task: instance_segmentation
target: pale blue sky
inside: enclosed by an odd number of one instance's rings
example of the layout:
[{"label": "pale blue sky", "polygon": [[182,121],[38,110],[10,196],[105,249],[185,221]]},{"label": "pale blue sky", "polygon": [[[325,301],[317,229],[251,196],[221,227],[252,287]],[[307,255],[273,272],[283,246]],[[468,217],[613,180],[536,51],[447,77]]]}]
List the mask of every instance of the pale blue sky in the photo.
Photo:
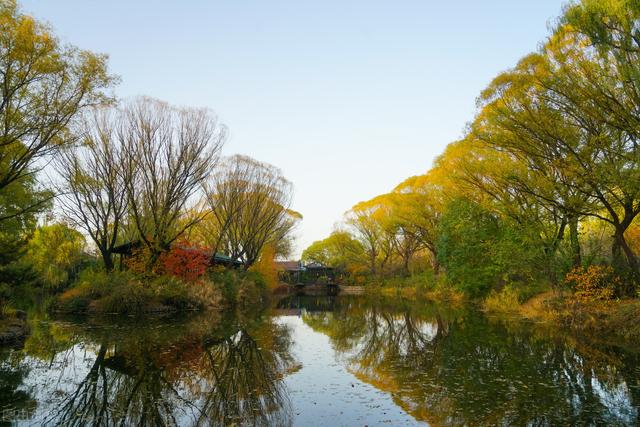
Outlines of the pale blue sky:
[{"label": "pale blue sky", "polygon": [[116,92],[121,98],[145,94],[179,105],[212,108],[231,131],[224,154],[242,153],[278,166],[297,188],[293,207],[305,216],[298,232],[298,250],[329,234],[334,224],[354,204],[390,190],[406,177],[425,172],[447,144],[459,137],[475,112],[475,98],[492,78],[532,50],[548,35],[548,24],[560,14],[563,0],[421,1],[293,1],[257,1],[29,0],[21,2],[25,11],[50,23],[62,39],[78,46],[110,55],[110,69],[123,79]]}]

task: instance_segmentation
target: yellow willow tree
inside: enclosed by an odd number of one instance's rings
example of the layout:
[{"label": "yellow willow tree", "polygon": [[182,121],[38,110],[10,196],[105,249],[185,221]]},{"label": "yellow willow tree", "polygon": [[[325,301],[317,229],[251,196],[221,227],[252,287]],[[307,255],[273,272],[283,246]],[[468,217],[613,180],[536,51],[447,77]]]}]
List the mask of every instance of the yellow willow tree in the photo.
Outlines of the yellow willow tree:
[{"label": "yellow willow tree", "polygon": [[345,230],[336,229],[328,237],[322,240],[316,241],[303,251],[302,256],[302,261],[306,263],[315,262],[332,267],[343,271],[347,271],[353,274],[365,270],[367,262],[362,245],[351,233]]},{"label": "yellow willow tree", "polygon": [[[437,162],[432,174],[438,174],[455,183],[456,190],[447,190],[447,198],[450,202],[453,196],[470,200],[510,221],[533,241],[538,241],[543,245],[545,253],[550,257],[555,254],[564,238],[568,222],[567,212],[561,208],[559,199],[552,202],[553,187],[558,185],[551,177],[542,175],[516,155],[486,143],[478,138],[476,133],[471,132],[466,138],[450,145]],[[575,243],[577,240],[577,221],[574,230]],[[541,198],[541,194],[548,195],[549,199]],[[579,248],[575,251],[579,255]]]},{"label": "yellow willow tree", "polygon": [[[540,176],[551,176],[556,186],[556,195],[563,198],[558,206],[572,214],[593,216],[610,224],[614,231],[612,254],[614,264],[619,267],[625,266],[638,278],[640,273],[637,257],[625,240],[624,233],[640,212],[640,162],[638,146],[639,133],[632,117],[639,104],[624,72],[625,64],[619,62],[615,55],[595,49],[590,39],[576,32],[570,27],[560,27],[539,53],[530,55],[521,61],[516,68],[498,78],[484,97],[488,114],[477,128],[479,137],[527,161],[528,166],[542,170]],[[546,197],[543,191],[536,195]]]},{"label": "yellow willow tree", "polygon": [[355,238],[359,241],[367,257],[370,271],[372,275],[383,274],[386,266],[391,261],[394,254],[396,241],[395,238],[396,229],[392,219],[392,210],[384,196],[379,196],[373,199],[356,204],[350,211],[345,214],[346,223],[353,230]]},{"label": "yellow willow tree", "polygon": [[398,192],[392,192],[374,198],[371,202],[378,205],[376,212],[372,215],[378,219],[390,244],[390,250],[401,260],[401,268],[404,275],[409,274],[409,265],[415,254],[424,248],[424,239],[417,227],[414,224],[415,220],[419,222],[419,218],[407,218],[406,214],[409,201],[406,194]]},{"label": "yellow willow tree", "polygon": [[[497,225],[504,233],[505,241],[497,243],[496,249],[501,257],[505,253],[497,248],[518,241],[524,247],[530,248],[532,258],[526,262],[534,262],[546,271],[548,277],[556,277],[566,270],[565,257],[553,258],[555,251],[551,247],[558,244],[558,236],[566,226],[556,211],[547,209],[539,200],[527,193],[520,191],[513,181],[514,176],[522,178],[530,173],[525,164],[514,156],[483,143],[471,134],[465,138],[449,145],[444,152],[436,161],[434,167],[423,177],[416,181],[427,188],[422,191],[429,195],[429,200],[422,197],[430,215],[435,215],[434,221],[428,222],[426,230],[434,230],[432,243],[438,252],[444,247],[437,244],[447,239],[440,228],[443,216],[447,215],[447,227],[451,238],[455,220],[451,217],[454,213],[449,212],[450,208],[461,209],[466,205],[469,210],[468,226],[475,220],[481,221],[483,216],[473,217],[483,211],[496,215]],[[481,208],[475,211],[471,205],[476,205]],[[419,201],[415,207],[422,208]],[[423,214],[422,218],[430,218]],[[464,217],[459,218],[464,223]],[[437,258],[442,258],[439,252]]]},{"label": "yellow willow tree", "polygon": [[[47,163],[38,161],[57,153],[60,148],[76,141],[69,129],[77,115],[86,107],[112,101],[105,91],[117,80],[107,72],[107,57],[61,44],[48,26],[21,12],[14,0],[0,1],[0,123],[0,198],[4,197],[5,191],[14,192],[18,184],[28,186],[38,167]],[[42,192],[29,202],[15,209],[9,205],[0,207],[0,222],[32,212],[38,212],[52,198],[51,194]]]},{"label": "yellow willow tree", "polygon": [[285,255],[289,252],[293,230],[302,216],[290,208],[294,188],[278,168],[245,156],[236,155],[223,160],[220,167],[212,176],[205,186],[206,198],[210,216],[205,222],[206,232],[205,241],[216,251],[223,251],[234,259],[240,259],[247,269],[258,260],[265,246],[272,244],[277,255]]},{"label": "yellow willow tree", "polygon": [[[414,250],[425,249],[429,251],[434,272],[438,275],[440,267],[437,256],[437,226],[443,208],[442,195],[438,186],[434,184],[428,174],[408,178],[394,189],[392,200],[395,219],[405,236],[409,237],[413,240]],[[405,256],[409,257],[409,252],[405,250]],[[405,258],[405,269],[409,259]]]}]

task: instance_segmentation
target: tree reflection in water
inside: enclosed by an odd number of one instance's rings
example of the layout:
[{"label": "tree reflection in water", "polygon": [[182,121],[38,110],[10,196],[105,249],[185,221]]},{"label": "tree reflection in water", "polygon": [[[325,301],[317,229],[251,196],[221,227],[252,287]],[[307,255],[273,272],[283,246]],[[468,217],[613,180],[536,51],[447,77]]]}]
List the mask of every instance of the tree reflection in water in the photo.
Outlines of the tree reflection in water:
[{"label": "tree reflection in water", "polygon": [[[314,330],[328,336],[329,340],[297,336],[310,330],[268,315],[246,318],[240,316],[218,317],[212,314],[194,318],[118,323],[97,319],[63,322],[34,319],[24,348],[0,354],[0,402],[10,409],[22,410],[28,424],[78,425],[289,425],[296,421],[313,421],[304,413],[318,413],[305,396],[317,389],[296,389],[295,402],[290,402],[283,378],[299,366],[292,356],[293,341],[313,343],[313,351],[325,351],[326,365],[318,366],[317,374],[332,377],[324,386],[333,394],[343,382],[352,386],[334,397],[344,403],[340,410],[354,411],[353,421],[371,410],[376,394],[367,394],[366,388],[355,387],[352,376],[390,394],[394,402],[414,418],[435,425],[639,425],[640,381],[638,353],[610,346],[589,344],[540,325],[488,319],[476,311],[461,309],[452,310],[422,302],[384,299],[378,301],[360,297],[314,297],[282,300],[273,314],[301,315],[304,322]],[[334,351],[349,372],[332,364]],[[296,346],[296,353],[306,348]]]},{"label": "tree reflection in water", "polygon": [[[231,424],[254,425],[289,425],[291,410],[282,378],[293,365],[290,331],[267,318],[246,322],[199,318],[179,325],[174,324],[128,325],[89,328],[73,324],[42,324],[37,327],[58,329],[52,333],[40,333],[32,336],[48,338],[56,334],[72,337],[67,348],[55,354],[51,360],[31,358],[30,365],[47,373],[45,385],[39,385],[40,393],[54,397],[45,401],[50,407],[43,408],[41,424],[77,426],[86,425],[226,425]],[[85,369],[79,369],[81,359],[89,362]],[[61,369],[58,377],[49,374],[55,369]],[[40,348],[36,343],[30,343],[31,348]]]},{"label": "tree reflection in water", "polygon": [[0,402],[11,402],[10,407],[5,404],[0,405],[0,426],[9,425],[8,419],[14,414],[22,418],[28,418],[33,412],[37,406],[37,402],[30,393],[22,388],[23,382],[25,378],[29,373],[29,366],[24,362],[24,358],[21,352],[10,349],[3,349],[0,353]]},{"label": "tree reflection in water", "polygon": [[315,330],[329,336],[334,347],[356,377],[392,394],[394,401],[417,419],[427,421],[432,425],[637,425],[640,421],[637,408],[640,403],[637,384],[639,379],[636,367],[640,366],[637,353],[625,353],[613,347],[588,345],[548,330],[542,331],[534,326],[517,323],[491,322],[478,313],[446,311],[425,303],[351,300],[345,299],[342,304],[334,304],[334,312],[307,312],[302,318]]}]

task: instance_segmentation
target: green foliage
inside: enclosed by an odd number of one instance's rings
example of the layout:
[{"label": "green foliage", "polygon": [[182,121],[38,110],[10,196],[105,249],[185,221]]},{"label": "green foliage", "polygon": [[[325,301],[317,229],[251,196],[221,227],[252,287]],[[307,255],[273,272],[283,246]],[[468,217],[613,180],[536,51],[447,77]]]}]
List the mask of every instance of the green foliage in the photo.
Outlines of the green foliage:
[{"label": "green foliage", "polygon": [[78,267],[82,260],[86,243],[83,235],[65,224],[59,223],[38,228],[27,244],[27,260],[40,276],[43,283],[49,288],[56,289],[67,283]]},{"label": "green foliage", "polygon": [[386,278],[382,281],[382,286],[392,288],[409,288],[419,290],[433,290],[436,285],[435,273],[431,270],[427,270],[420,273],[413,274],[408,276],[398,276]]},{"label": "green foliage", "polygon": [[[0,1],[0,67],[2,78],[2,101],[0,105],[0,121],[4,124],[0,137],[0,194],[18,182],[18,187],[31,179],[34,164],[38,160],[51,155],[70,142],[69,134],[71,121],[83,108],[111,100],[104,91],[117,80],[107,72],[107,57],[60,43],[48,26],[21,12],[14,0]],[[40,202],[34,205],[23,204],[20,209],[14,205],[12,209],[16,215],[29,214],[40,206]],[[6,216],[0,213],[0,222]]]},{"label": "green foliage", "polygon": [[230,270],[226,270],[213,272],[209,275],[209,281],[216,284],[222,291],[225,300],[230,304],[236,304],[242,306],[259,303],[266,298],[268,286],[265,280],[261,274],[255,271]]},{"label": "green foliage", "polygon": [[330,236],[325,239],[313,242],[310,246],[303,251],[301,260],[305,263],[311,263],[315,262],[341,270],[352,270],[358,266],[366,263],[364,249],[359,241],[354,238],[351,234],[345,231],[333,231]]},{"label": "green foliage", "polygon": [[234,305],[247,306],[262,302],[266,298],[267,286],[260,273],[230,270],[211,273],[207,279],[193,283],[170,276],[149,276],[129,271],[111,271],[86,269],[80,273],[73,285],[59,296],[52,305],[51,309],[55,311],[74,313],[117,313],[136,314],[148,312],[181,311],[208,309],[219,309],[226,305]]},{"label": "green foliage", "polygon": [[[0,283],[11,289],[31,283],[36,279],[36,274],[29,263],[24,260],[27,239],[34,231],[36,226],[37,214],[49,208],[50,203],[39,203],[44,199],[48,199],[49,193],[38,189],[32,176],[29,176],[14,182],[0,190],[0,217],[4,217],[0,222]],[[13,291],[8,291],[0,300],[5,301],[13,295]],[[24,210],[31,206],[28,212]]]},{"label": "green foliage", "polygon": [[[52,207],[50,202],[52,194],[50,191],[43,190],[38,187],[33,176],[28,175],[7,185],[7,186],[0,188],[0,238],[3,242],[3,248],[8,243],[16,243],[20,244],[23,239],[34,230],[36,225],[37,215]],[[7,251],[1,251],[0,256],[11,256],[13,252]],[[4,166],[0,160],[0,174]]]},{"label": "green foliage", "polygon": [[199,308],[202,307],[203,302],[196,299],[190,290],[195,286],[212,286],[208,283],[200,283],[196,285],[190,285],[174,277],[168,276],[161,276],[151,282],[151,287],[155,296],[158,300],[160,304],[168,306],[181,311]]},{"label": "green foliage", "polygon": [[465,199],[459,199],[448,206],[441,220],[438,230],[439,237],[437,244],[440,263],[446,268],[448,280],[457,288],[474,296],[481,296],[502,283],[516,279],[530,278],[535,252],[523,234],[518,232],[506,222],[477,204]]}]

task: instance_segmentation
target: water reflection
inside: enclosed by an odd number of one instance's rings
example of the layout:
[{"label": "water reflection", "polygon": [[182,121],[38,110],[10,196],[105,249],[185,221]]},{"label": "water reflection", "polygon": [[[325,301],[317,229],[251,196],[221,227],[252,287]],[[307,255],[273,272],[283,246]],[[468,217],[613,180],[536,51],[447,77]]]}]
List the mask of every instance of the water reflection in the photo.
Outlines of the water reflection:
[{"label": "water reflection", "polygon": [[413,423],[413,419],[435,425],[639,425],[640,365],[637,352],[611,346],[591,344],[538,325],[488,319],[474,310],[444,308],[423,302],[355,297],[298,296],[281,300],[270,312],[250,316],[209,314],[194,317],[148,320],[102,318],[53,320],[30,316],[31,334],[22,348],[0,350],[0,406],[3,420],[26,425],[276,425],[338,423],[358,423],[362,420]]},{"label": "water reflection", "polygon": [[491,322],[474,312],[442,310],[434,306],[400,301],[361,301],[357,304],[344,299],[341,304],[334,304],[334,312],[305,312],[304,319],[309,326],[329,336],[352,373],[360,379],[392,394],[396,402],[417,419],[427,421],[432,425],[636,425],[639,421],[639,362],[637,353],[625,353],[616,348],[588,345],[532,326],[515,323]]},{"label": "water reflection", "polygon": [[249,322],[236,319],[214,319],[202,317],[182,322],[156,322],[142,326],[132,322],[84,325],[71,322],[35,322],[35,330],[22,352],[7,353],[7,357],[23,359],[19,363],[29,367],[31,383],[22,389],[30,389],[39,406],[29,418],[30,423],[54,425],[149,425],[270,424],[289,425],[290,407],[281,379],[294,364],[289,351],[291,343],[290,331],[286,327],[276,324],[268,317]]}]

